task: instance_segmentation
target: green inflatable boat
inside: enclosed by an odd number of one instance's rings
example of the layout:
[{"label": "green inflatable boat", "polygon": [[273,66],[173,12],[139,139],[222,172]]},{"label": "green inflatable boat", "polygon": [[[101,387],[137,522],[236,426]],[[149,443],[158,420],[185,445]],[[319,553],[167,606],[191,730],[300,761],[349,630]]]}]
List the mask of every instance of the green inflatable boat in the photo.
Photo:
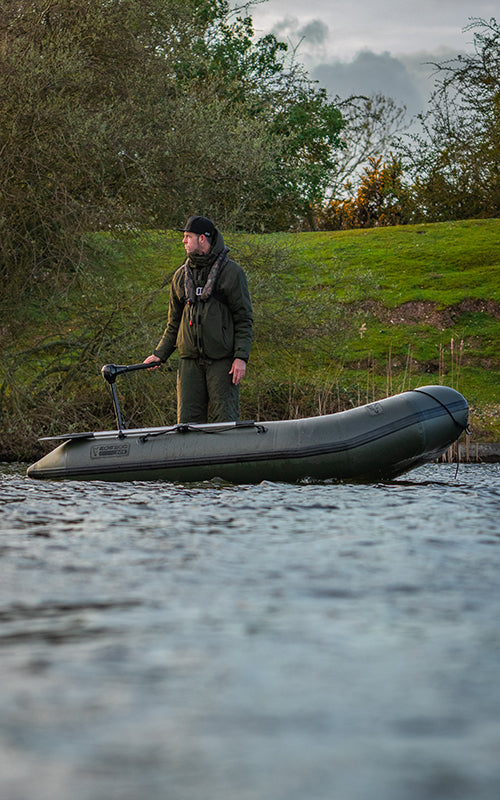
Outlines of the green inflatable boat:
[{"label": "green inflatable boat", "polygon": [[28,468],[28,477],[39,479],[69,479],[73,480],[198,482],[218,478],[232,483],[295,482],[303,480],[319,480],[372,482],[396,477],[422,464],[439,458],[468,426],[468,406],[464,397],[452,388],[439,385],[425,386],[358,407],[333,414],[294,420],[205,424],[180,424],[159,428],[123,429],[114,382],[119,373],[146,367],[141,364],[125,366],[106,365],[101,372],[112,387],[118,430],[80,433],[49,437],[43,441],[61,441],[57,447]]}]

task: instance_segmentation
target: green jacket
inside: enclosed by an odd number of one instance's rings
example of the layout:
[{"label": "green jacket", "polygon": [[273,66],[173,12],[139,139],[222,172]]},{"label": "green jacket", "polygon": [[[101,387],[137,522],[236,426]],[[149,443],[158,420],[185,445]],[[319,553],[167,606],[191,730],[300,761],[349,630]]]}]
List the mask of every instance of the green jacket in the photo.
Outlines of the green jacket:
[{"label": "green jacket", "polygon": [[[184,266],[179,267],[174,274],[171,285],[167,326],[154,352],[162,361],[166,361],[176,348],[181,358],[205,357],[209,359],[238,358],[248,361],[252,339],[253,324],[252,307],[245,273],[236,262],[229,259],[219,274],[213,294],[205,301],[199,300],[195,303],[191,325],[184,284]],[[193,263],[192,268],[196,287],[203,287],[208,277],[210,266],[196,267]],[[224,240],[219,231],[210,253],[216,258],[224,247]]]}]

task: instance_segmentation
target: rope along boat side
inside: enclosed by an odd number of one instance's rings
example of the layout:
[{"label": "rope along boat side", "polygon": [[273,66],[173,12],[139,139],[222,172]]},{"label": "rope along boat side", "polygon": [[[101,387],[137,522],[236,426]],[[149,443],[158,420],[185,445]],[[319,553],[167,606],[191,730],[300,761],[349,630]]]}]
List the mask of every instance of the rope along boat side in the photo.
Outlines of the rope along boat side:
[{"label": "rope along boat side", "polygon": [[393,478],[439,457],[457,440],[468,424],[468,404],[460,393],[448,387],[431,385],[410,390],[388,398],[334,414],[294,420],[205,424],[182,424],[164,427],[124,430],[117,412],[118,430],[71,434],[48,438],[44,441],[61,441],[57,447],[27,469],[30,478],[112,481],[161,480],[176,482],[197,482],[217,478],[234,483],[257,483],[263,480],[293,482],[307,479],[340,481],[345,480],[367,482]]}]

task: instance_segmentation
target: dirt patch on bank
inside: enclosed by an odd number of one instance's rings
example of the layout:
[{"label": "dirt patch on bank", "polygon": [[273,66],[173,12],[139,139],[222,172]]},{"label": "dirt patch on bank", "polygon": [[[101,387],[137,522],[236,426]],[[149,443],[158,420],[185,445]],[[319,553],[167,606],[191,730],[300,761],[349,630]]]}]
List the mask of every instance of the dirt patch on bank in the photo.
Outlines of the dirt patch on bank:
[{"label": "dirt patch on bank", "polygon": [[356,306],[357,311],[374,317],[385,324],[414,324],[425,323],[440,330],[451,328],[463,314],[478,313],[486,314],[496,319],[500,319],[500,303],[492,300],[472,299],[467,299],[443,309],[438,307],[437,303],[429,301],[411,301],[390,309],[375,301],[367,301]]}]

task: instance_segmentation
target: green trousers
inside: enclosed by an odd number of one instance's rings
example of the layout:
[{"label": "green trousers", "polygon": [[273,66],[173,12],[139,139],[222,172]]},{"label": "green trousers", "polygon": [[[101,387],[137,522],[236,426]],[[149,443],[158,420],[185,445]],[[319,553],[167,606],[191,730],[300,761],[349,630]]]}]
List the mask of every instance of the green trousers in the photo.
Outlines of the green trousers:
[{"label": "green trousers", "polygon": [[232,382],[232,376],[228,374],[234,359],[223,359],[217,360],[180,358],[177,376],[177,423],[205,423],[209,421],[215,422],[238,421],[239,417],[239,386],[235,386]]}]

